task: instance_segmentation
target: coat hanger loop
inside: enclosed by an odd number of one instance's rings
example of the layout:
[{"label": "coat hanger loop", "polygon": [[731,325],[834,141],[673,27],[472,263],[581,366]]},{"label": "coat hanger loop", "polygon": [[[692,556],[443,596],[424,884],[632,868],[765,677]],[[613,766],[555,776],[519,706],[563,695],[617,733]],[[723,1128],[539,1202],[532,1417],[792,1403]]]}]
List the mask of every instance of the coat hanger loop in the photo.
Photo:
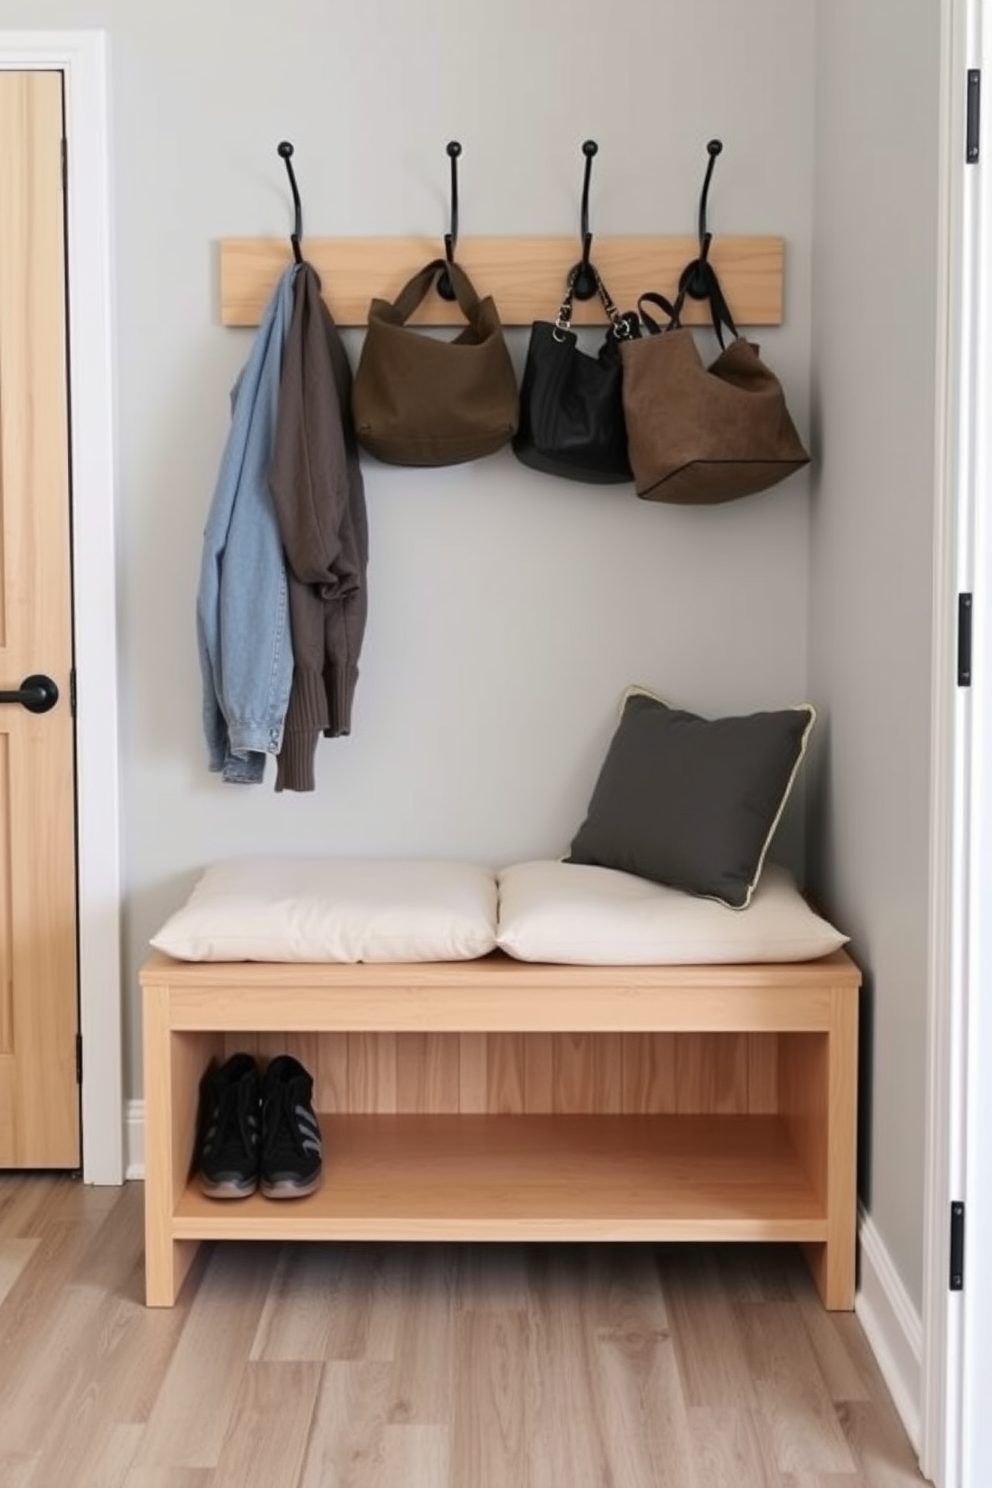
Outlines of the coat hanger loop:
[{"label": "coat hanger loop", "polygon": [[572,289],[575,298],[586,301],[596,295],[598,289],[596,273],[590,261],[592,234],[589,229],[589,198],[592,161],[598,150],[597,142],[590,139],[583,142],[582,149],[585,160],[585,165],[580,218],[580,230],[582,245],[582,259],[571,271]]},{"label": "coat hanger loop", "polygon": [[[450,161],[451,176],[450,197],[450,231],[444,235],[445,256],[447,263],[452,264],[455,260],[455,251],[458,235],[458,171],[457,162],[462,150],[461,144],[455,140],[451,140],[446,148]],[[439,275],[436,285],[438,294],[447,301],[455,301],[456,295],[450,276],[446,270]]]},{"label": "coat hanger loop", "polygon": [[277,148],[277,152],[284,161],[289,179],[294,205],[294,229],[291,235],[291,242],[295,263],[300,264],[303,260],[301,248],[302,228],[302,213],[300,196],[292,164],[294,148],[290,141],[281,141]]}]

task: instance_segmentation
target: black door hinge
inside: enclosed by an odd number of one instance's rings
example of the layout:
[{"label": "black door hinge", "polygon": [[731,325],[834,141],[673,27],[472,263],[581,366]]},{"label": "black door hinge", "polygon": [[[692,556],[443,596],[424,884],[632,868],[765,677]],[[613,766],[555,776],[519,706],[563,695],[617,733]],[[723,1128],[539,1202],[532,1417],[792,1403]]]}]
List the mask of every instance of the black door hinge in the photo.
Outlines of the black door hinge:
[{"label": "black door hinge", "polygon": [[965,1207],[963,1202],[955,1201],[951,1203],[950,1246],[949,1288],[953,1291],[963,1291],[964,1279],[964,1235]]},{"label": "black door hinge", "polygon": [[981,74],[979,69],[968,69],[967,76],[966,130],[966,163],[978,163],[980,144],[980,100]]},{"label": "black door hinge", "polygon": [[76,671],[74,667],[70,670],[69,683],[70,705],[71,718],[75,719],[77,707],[77,698]]},{"label": "black door hinge", "polygon": [[77,1032],[75,1042],[76,1077],[77,1083],[81,1085],[82,1081],[82,1062],[83,1058],[82,1045],[82,1037],[81,1033]]},{"label": "black door hinge", "polygon": [[61,170],[63,194],[67,194],[67,140],[64,136],[61,141]]},{"label": "black door hinge", "polygon": [[969,687],[972,681],[972,593],[959,593],[958,599],[957,668],[957,683],[959,687]]}]

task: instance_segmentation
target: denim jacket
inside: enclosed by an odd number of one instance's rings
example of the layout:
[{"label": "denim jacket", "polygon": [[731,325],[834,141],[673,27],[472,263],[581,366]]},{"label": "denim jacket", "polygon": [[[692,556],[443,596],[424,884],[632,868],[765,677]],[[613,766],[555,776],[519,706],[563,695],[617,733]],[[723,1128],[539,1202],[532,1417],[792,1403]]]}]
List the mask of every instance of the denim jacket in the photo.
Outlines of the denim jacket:
[{"label": "denim jacket", "polygon": [[205,528],[197,607],[197,632],[203,687],[203,720],[210,769],[232,783],[259,783],[263,778],[266,755],[279,753],[292,680],[293,663],[285,563],[268,480],[276,423],[283,352],[292,316],[295,263],[285,270],[265,310],[248,359],[231,392],[232,419]]}]

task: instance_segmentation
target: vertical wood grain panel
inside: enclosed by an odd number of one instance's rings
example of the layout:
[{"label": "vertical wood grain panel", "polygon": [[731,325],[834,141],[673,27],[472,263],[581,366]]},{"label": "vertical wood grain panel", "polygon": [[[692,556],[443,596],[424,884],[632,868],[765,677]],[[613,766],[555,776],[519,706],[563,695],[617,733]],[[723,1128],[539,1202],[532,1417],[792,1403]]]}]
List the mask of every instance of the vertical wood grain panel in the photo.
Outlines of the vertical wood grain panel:
[{"label": "vertical wood grain panel", "polygon": [[480,1033],[460,1033],[459,1038],[459,1110],[466,1114],[485,1114],[488,1109],[487,1064],[487,1035]]},{"label": "vertical wood grain panel", "polygon": [[[508,1034],[504,1033],[294,1034],[240,1032],[224,1036],[224,1055],[245,1051],[265,1062],[280,1052],[292,1053],[315,1077],[315,1104],[322,1111],[453,1113],[480,1114],[678,1113],[775,1114],[780,1106],[780,1040],[802,1036],[751,1033]],[[803,1120],[792,1101],[793,1119]]]},{"label": "vertical wood grain panel", "polygon": [[330,1113],[341,1113],[348,1110],[349,1035],[340,1033],[317,1035],[315,1102],[318,1110]]},{"label": "vertical wood grain panel", "polygon": [[557,1114],[616,1113],[621,1109],[623,1082],[623,1036],[615,1034],[559,1034],[554,1038],[555,1068],[554,1110]]},{"label": "vertical wood grain panel", "polygon": [[525,1035],[513,1033],[490,1033],[488,1037],[488,1090],[487,1109],[490,1114],[521,1114],[524,1109],[525,1075]]},{"label": "vertical wood grain panel", "polygon": [[778,1109],[778,1036],[774,1034],[748,1034],[747,1039],[747,1088],[748,1094],[747,1109],[752,1114],[775,1114]]},{"label": "vertical wood grain panel", "polygon": [[422,1033],[378,1034],[352,1032],[345,1034],[278,1034],[236,1033],[225,1035],[225,1055],[242,1049],[265,1061],[281,1051],[294,1054],[314,1076],[316,1107],[327,1112],[391,1113],[396,1111],[480,1114],[680,1113],[773,1114],[779,1109],[779,1036],[774,1034],[649,1032],[617,1034]]},{"label": "vertical wood grain panel", "polygon": [[554,1040],[551,1034],[528,1034],[525,1047],[525,1111],[534,1114],[552,1114],[554,1110]]},{"label": "vertical wood grain panel", "polygon": [[412,1032],[396,1034],[396,1056],[397,1064],[395,1081],[397,1110],[401,1112],[445,1114],[457,1113],[459,1096],[458,1034]]},{"label": "vertical wood grain panel", "polygon": [[746,1035],[735,1033],[708,1033],[704,1035],[684,1035],[679,1037],[676,1058],[677,1109],[679,1113],[739,1114],[747,1112],[747,1052]]},{"label": "vertical wood grain panel", "polygon": [[[312,1077],[316,1077],[317,1049],[317,1034],[303,1032],[289,1033],[269,1032],[258,1035],[256,1053],[264,1076],[265,1067],[275,1058],[282,1055],[288,1055],[296,1059]],[[240,1047],[244,1047],[243,1041]]]},{"label": "vertical wood grain panel", "polygon": [[354,1033],[348,1035],[348,1110],[356,1114],[393,1113],[397,1110],[396,1067],[396,1035],[386,1032],[373,1033]]},{"label": "vertical wood grain panel", "polygon": [[622,1042],[623,1092],[622,1108],[625,1112],[641,1114],[673,1113],[676,1109],[676,1041],[677,1035],[647,1032],[620,1035]]}]

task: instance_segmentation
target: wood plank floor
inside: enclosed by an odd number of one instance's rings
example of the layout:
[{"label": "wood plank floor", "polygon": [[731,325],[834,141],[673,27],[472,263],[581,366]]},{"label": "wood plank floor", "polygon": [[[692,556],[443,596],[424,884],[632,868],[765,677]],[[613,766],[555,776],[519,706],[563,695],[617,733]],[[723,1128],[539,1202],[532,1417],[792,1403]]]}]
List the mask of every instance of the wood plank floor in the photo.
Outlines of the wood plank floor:
[{"label": "wood plank floor", "polygon": [[824,1313],[797,1253],[790,1246],[416,1245],[233,1242],[203,1247],[174,1310],[148,1310],[143,1306],[142,1185],[97,1190],[65,1178],[0,1175],[0,1488],[771,1488],[911,1488],[924,1482],[855,1316]]}]

